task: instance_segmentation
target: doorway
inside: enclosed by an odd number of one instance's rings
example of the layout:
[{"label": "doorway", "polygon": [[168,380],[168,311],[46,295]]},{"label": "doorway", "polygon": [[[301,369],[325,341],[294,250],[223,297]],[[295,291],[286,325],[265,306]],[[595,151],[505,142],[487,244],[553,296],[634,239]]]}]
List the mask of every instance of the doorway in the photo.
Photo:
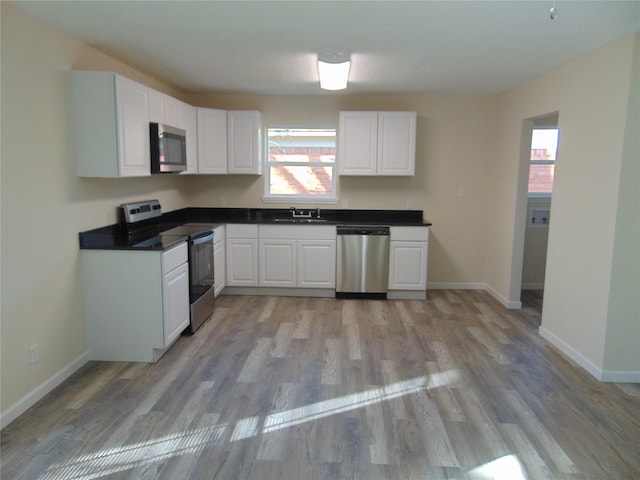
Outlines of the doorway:
[{"label": "doorway", "polygon": [[520,194],[526,201],[526,219],[524,223],[523,248],[521,283],[521,290],[543,292],[546,267],[548,238],[551,221],[551,206],[553,181],[559,141],[558,112],[525,120],[523,129],[521,155],[522,168],[528,172],[528,179]]}]

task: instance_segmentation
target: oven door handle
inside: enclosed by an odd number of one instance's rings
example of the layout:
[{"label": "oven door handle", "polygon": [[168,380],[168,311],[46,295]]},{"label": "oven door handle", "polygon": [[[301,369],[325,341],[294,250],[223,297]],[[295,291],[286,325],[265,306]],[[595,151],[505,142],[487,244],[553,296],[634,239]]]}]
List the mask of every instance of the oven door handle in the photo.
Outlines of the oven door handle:
[{"label": "oven door handle", "polygon": [[211,232],[207,232],[207,233],[192,239],[192,243],[193,245],[197,245],[208,242],[212,242],[214,238],[214,233],[212,230]]}]

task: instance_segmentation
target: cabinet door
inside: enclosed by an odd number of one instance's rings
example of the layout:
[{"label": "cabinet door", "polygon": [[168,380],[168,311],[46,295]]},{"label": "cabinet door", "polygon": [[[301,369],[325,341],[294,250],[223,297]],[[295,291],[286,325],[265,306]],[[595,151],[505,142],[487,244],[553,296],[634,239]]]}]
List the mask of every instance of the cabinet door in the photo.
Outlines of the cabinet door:
[{"label": "cabinet door", "polygon": [[198,173],[203,174],[226,174],[228,170],[227,163],[227,113],[225,110],[202,108],[197,108],[197,129],[198,159]]},{"label": "cabinet door", "polygon": [[226,266],[227,270],[227,286],[258,286],[258,240],[245,238],[227,238],[226,248],[227,258]]},{"label": "cabinet door", "polygon": [[226,286],[226,256],[225,239],[214,243],[214,276],[215,288],[214,292],[216,298]]},{"label": "cabinet door", "polygon": [[416,112],[378,112],[378,140],[377,175],[415,175]]},{"label": "cabinet door", "polygon": [[163,315],[164,337],[164,347],[169,346],[189,324],[190,319],[188,263],[184,263],[163,276]]},{"label": "cabinet door", "polygon": [[182,174],[195,174],[198,170],[198,157],[197,134],[197,127],[196,108],[186,103],[177,101],[177,127],[186,131],[186,142],[187,170]]},{"label": "cabinet door", "polygon": [[307,288],[327,288],[331,289],[335,288],[336,246],[336,240],[298,240],[298,287]]},{"label": "cabinet door", "polygon": [[340,113],[339,120],[338,145],[338,170],[340,175],[376,175],[377,144],[378,118],[377,112],[358,112],[349,111]]},{"label": "cabinet door", "polygon": [[164,116],[164,104],[163,97],[165,95],[158,91],[149,88],[149,121],[156,123],[165,123]]},{"label": "cabinet door", "polygon": [[149,111],[148,100],[148,88],[142,85],[120,76],[116,76],[116,103],[118,146],[118,168],[119,176],[135,176],[150,175]]},{"label": "cabinet door", "polygon": [[428,242],[412,242],[390,241],[389,290],[426,290]]},{"label": "cabinet door", "polygon": [[266,287],[296,287],[296,268],[297,260],[296,241],[291,239],[260,239],[259,242],[260,274],[259,272],[260,280],[259,285]]},{"label": "cabinet door", "polygon": [[258,111],[227,111],[228,159],[228,173],[233,174],[262,174],[262,134],[261,113]]}]

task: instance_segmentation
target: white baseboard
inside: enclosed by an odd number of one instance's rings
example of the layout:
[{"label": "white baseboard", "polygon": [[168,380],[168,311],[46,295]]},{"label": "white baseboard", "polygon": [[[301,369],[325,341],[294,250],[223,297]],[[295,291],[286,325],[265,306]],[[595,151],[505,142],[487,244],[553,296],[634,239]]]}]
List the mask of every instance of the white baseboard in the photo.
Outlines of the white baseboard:
[{"label": "white baseboard", "polygon": [[504,306],[509,309],[521,309],[522,305],[521,301],[517,300],[518,301],[509,300],[500,294],[499,292],[489,285],[487,285],[486,290]]},{"label": "white baseboard", "polygon": [[558,336],[549,330],[541,326],[538,330],[539,335],[545,339],[561,352],[586,370],[592,375],[601,381],[602,375],[602,370],[597,365]]},{"label": "white baseboard", "polygon": [[89,353],[86,351],[48,379],[23,397],[17,402],[0,414],[0,428],[3,428],[12,422],[25,412],[84,365],[89,361]]},{"label": "white baseboard", "polygon": [[612,371],[604,370],[602,374],[602,378],[600,380],[604,382],[619,383],[640,383],[640,371]]},{"label": "white baseboard", "polygon": [[428,289],[477,290],[483,290],[489,293],[504,306],[509,309],[521,309],[523,304],[519,301],[510,301],[486,283],[480,282],[459,283],[449,282],[434,282],[428,284]]},{"label": "white baseboard", "polygon": [[640,371],[620,371],[604,370],[597,365],[555,334],[542,326],[539,329],[539,334],[560,351],[583,368],[598,380],[603,382],[620,383],[640,383]]},{"label": "white baseboard", "polygon": [[463,282],[459,283],[453,282],[429,282],[428,285],[428,289],[443,290],[441,289],[454,290],[486,290],[487,286],[486,283],[478,282]]}]

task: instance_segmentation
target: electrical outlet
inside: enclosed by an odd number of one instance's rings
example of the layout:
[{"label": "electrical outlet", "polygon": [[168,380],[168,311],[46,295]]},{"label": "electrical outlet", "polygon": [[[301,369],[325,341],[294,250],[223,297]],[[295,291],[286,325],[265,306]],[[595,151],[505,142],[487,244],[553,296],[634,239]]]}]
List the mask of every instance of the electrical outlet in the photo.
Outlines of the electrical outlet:
[{"label": "electrical outlet", "polygon": [[407,199],[406,204],[406,209],[408,210],[412,210],[413,208],[413,200],[411,199]]},{"label": "electrical outlet", "polygon": [[34,344],[29,347],[30,366],[38,362],[39,360],[38,349],[37,345]]},{"label": "electrical outlet", "polygon": [[343,198],[342,203],[342,208],[346,209],[349,208],[349,200],[347,198]]},{"label": "electrical outlet", "polygon": [[464,186],[460,186],[458,190],[458,197],[460,197],[461,198],[465,196],[465,190]]},{"label": "electrical outlet", "polygon": [[220,196],[219,199],[219,205],[220,207],[224,207],[226,204],[226,200],[224,196]]}]

